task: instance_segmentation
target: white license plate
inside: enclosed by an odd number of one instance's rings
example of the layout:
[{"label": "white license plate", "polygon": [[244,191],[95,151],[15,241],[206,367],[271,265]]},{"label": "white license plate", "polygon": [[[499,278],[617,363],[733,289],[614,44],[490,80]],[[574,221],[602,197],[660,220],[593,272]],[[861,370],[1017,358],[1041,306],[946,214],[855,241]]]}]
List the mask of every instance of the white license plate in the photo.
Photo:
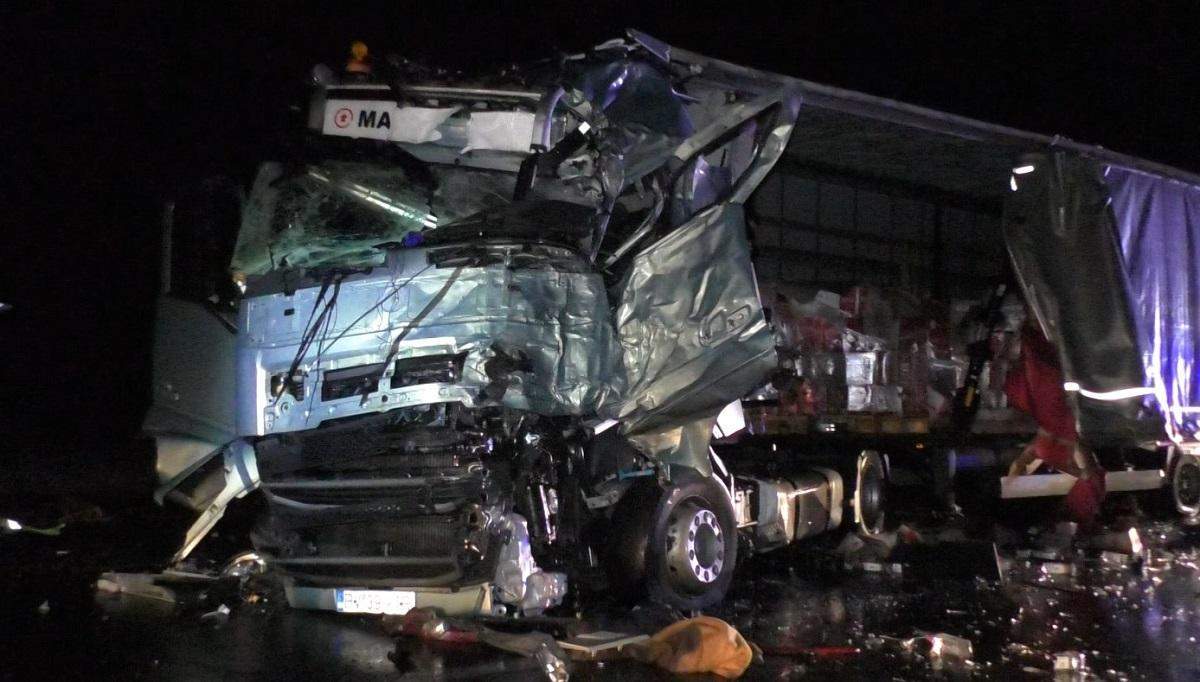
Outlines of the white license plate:
[{"label": "white license plate", "polygon": [[412,591],[394,590],[370,590],[336,589],[336,608],[337,612],[402,615],[416,606],[416,593]]}]

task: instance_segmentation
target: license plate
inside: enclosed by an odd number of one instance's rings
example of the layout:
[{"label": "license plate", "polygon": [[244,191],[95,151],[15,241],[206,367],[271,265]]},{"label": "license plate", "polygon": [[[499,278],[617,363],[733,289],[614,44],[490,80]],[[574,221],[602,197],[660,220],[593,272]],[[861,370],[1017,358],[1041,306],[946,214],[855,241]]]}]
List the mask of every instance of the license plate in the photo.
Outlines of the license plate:
[{"label": "license plate", "polygon": [[416,593],[412,591],[394,590],[370,590],[336,589],[336,608],[337,612],[400,615],[405,614],[416,606]]}]

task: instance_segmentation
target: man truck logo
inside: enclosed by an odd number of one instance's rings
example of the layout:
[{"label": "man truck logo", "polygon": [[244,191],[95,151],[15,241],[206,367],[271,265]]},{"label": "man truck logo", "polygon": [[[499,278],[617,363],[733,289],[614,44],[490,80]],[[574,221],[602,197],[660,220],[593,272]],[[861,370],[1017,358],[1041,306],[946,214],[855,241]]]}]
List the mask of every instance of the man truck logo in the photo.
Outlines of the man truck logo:
[{"label": "man truck logo", "polygon": [[[411,124],[405,123],[402,110],[392,103],[380,101],[346,100],[331,100],[326,103],[322,131],[325,135],[382,140],[394,140],[394,133],[402,132]],[[407,140],[410,136],[401,138]]]},{"label": "man truck logo", "polygon": [[380,112],[363,110],[359,112],[357,126],[360,128],[390,129],[390,117],[387,111]]}]

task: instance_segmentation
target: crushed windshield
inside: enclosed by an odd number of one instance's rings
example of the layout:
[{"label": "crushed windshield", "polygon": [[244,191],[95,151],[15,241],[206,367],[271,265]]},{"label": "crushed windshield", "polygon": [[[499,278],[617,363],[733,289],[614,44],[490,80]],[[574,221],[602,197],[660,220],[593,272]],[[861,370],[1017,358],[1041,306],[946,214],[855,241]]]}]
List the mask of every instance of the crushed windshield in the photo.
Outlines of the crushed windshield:
[{"label": "crushed windshield", "polygon": [[274,269],[291,269],[333,265],[351,267],[382,264],[384,255],[377,245],[402,241],[407,234],[435,228],[484,209],[504,205],[511,194],[511,182],[494,174],[464,169],[450,169],[437,173],[436,189],[432,191],[410,180],[402,169],[390,165],[356,162],[326,162],[287,171],[281,163],[267,163],[261,168],[246,207],[231,270],[249,275],[262,275]]}]

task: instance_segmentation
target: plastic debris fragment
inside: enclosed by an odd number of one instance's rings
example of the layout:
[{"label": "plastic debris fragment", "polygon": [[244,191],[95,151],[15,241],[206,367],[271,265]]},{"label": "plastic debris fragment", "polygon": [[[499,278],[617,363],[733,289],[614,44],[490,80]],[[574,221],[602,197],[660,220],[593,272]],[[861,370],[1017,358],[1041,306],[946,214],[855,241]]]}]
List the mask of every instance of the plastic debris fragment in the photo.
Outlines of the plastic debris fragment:
[{"label": "plastic debris fragment", "polygon": [[926,656],[931,668],[936,672],[964,671],[972,666],[973,646],[970,640],[945,633],[925,633],[920,636],[904,641],[904,647],[907,651]]},{"label": "plastic debris fragment", "polygon": [[228,620],[231,613],[230,609],[226,604],[221,604],[214,610],[204,614],[200,618],[201,622],[211,625],[218,626],[225,624]]},{"label": "plastic debris fragment", "polygon": [[176,594],[170,589],[156,584],[157,575],[153,574],[125,573],[108,572],[101,575],[96,584],[97,593],[118,594],[123,594],[171,603],[176,603]]},{"label": "plastic debris fragment", "polygon": [[1053,671],[1056,680],[1066,680],[1083,679],[1087,671],[1086,660],[1083,654],[1077,651],[1065,651],[1054,654]]}]

